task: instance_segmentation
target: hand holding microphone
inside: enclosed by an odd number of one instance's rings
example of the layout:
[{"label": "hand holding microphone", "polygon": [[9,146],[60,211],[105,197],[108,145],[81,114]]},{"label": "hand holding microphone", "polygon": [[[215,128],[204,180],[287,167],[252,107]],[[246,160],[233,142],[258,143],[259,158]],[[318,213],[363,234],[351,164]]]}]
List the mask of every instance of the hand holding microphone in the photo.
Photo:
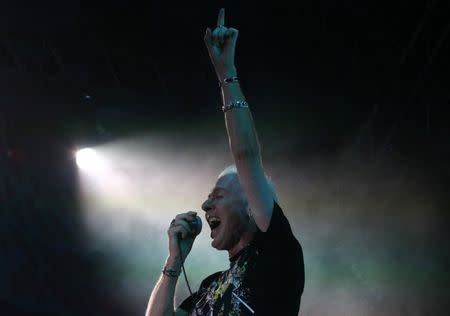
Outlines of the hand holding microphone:
[{"label": "hand holding microphone", "polygon": [[184,260],[189,253],[192,247],[194,241],[196,237],[201,231],[202,227],[202,223],[200,217],[198,217],[196,212],[190,212],[178,214],[172,221],[168,230],[169,240],[169,257],[173,260],[179,261]]},{"label": "hand holding microphone", "polygon": [[202,222],[199,216],[195,216],[194,218],[195,219],[190,222],[189,221],[189,226],[191,230],[191,234],[190,235],[194,237],[201,233],[202,227]]},{"label": "hand holding microphone", "polygon": [[201,232],[202,226],[202,222],[195,212],[190,211],[190,212],[179,214],[172,220],[168,230],[169,240],[169,257],[167,258],[165,266],[163,270],[163,274],[170,277],[178,277],[181,269],[182,269],[189,292],[193,295],[187,278],[184,266],[184,262],[191,249],[196,236]]},{"label": "hand holding microphone", "polygon": [[181,239],[185,239],[188,237],[194,237],[198,235],[201,231],[202,227],[202,223],[200,218],[196,212],[190,211],[190,212],[179,214],[172,221],[170,225],[169,231],[169,235],[173,235],[175,232]]}]

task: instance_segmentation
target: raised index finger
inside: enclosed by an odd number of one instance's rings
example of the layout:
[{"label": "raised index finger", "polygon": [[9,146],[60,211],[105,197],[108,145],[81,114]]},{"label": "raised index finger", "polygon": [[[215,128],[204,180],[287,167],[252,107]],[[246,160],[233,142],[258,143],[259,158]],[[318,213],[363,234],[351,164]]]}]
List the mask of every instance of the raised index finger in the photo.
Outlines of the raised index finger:
[{"label": "raised index finger", "polygon": [[218,15],[217,24],[218,28],[220,26],[224,26],[225,24],[225,9],[223,8],[221,8]]}]

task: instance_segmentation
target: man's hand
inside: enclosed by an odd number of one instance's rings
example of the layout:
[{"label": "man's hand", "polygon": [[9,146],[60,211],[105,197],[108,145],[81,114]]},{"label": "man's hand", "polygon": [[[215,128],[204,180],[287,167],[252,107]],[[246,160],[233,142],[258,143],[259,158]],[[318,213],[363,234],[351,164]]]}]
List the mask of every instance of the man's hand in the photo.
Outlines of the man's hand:
[{"label": "man's hand", "polygon": [[226,78],[233,77],[237,75],[235,64],[235,50],[238,34],[238,30],[234,28],[229,28],[225,27],[225,10],[222,8],[219,12],[216,28],[211,32],[211,28],[207,28],[204,40],[212,63],[215,69],[219,81],[221,82]]},{"label": "man's hand", "polygon": [[181,260],[185,260],[191,249],[194,241],[197,235],[193,235],[189,223],[195,219],[197,213],[192,211],[186,213],[178,214],[172,222],[167,232],[169,237],[169,256],[168,260],[175,264],[181,264]]}]

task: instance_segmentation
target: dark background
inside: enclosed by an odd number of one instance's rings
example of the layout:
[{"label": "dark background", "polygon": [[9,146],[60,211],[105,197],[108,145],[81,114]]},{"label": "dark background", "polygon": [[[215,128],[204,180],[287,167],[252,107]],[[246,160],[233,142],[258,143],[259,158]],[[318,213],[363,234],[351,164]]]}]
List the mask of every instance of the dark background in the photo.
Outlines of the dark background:
[{"label": "dark background", "polygon": [[[259,130],[267,135],[281,135],[289,139],[289,147],[283,149],[285,164],[293,164],[306,160],[331,159],[345,148],[358,163],[388,162],[394,165],[406,166],[415,174],[420,174],[436,195],[438,211],[429,213],[442,224],[430,242],[429,261],[448,262],[447,242],[450,145],[449,141],[450,69],[450,2],[443,0],[417,1],[262,1],[251,3],[239,1],[213,2],[60,1],[2,1],[0,8],[0,153],[1,205],[0,302],[7,315],[95,315],[126,315],[127,310],[110,297],[110,286],[102,282],[97,269],[102,255],[87,253],[82,245],[82,228],[76,211],[78,207],[74,184],[76,173],[72,150],[81,144],[95,144],[141,131],[160,131],[169,133],[184,133],[191,136],[223,133],[219,91],[202,39],[206,26],[214,26],[219,7],[226,7],[226,24],[240,29],[237,52],[237,65],[243,88],[251,105]],[[442,269],[442,278],[435,287],[444,303],[448,292],[448,269]],[[195,129],[201,121],[205,130]]]}]

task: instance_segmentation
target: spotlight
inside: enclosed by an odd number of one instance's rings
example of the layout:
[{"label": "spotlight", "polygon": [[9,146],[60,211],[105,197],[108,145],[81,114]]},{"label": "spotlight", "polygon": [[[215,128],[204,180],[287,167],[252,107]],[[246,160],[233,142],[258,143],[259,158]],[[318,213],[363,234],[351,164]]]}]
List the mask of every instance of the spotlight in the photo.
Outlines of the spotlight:
[{"label": "spotlight", "polygon": [[97,169],[100,167],[100,160],[95,150],[94,150],[90,148],[83,148],[85,149],[78,150],[76,153],[76,162],[79,168],[84,170],[88,170]]}]

